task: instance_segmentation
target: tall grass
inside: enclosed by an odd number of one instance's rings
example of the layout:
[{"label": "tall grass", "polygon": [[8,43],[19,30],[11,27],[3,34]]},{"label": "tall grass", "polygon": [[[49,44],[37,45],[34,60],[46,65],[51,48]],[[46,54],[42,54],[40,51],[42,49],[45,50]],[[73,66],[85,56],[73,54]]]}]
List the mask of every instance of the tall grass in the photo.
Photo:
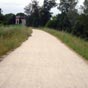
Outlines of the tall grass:
[{"label": "tall grass", "polygon": [[31,35],[32,31],[32,30],[26,27],[19,25],[21,26],[17,25],[13,26],[14,25],[10,26],[4,26],[6,27],[2,26],[0,28],[0,56],[1,56],[7,53],[7,52],[12,50],[21,45],[22,42],[24,41]]},{"label": "tall grass", "polygon": [[75,51],[80,55],[84,57],[84,58],[88,60],[88,41],[84,41],[83,39],[76,37],[68,33],[61,31],[63,32],[52,29],[44,28],[43,30],[53,35],[59,39],[69,47],[73,49]]}]

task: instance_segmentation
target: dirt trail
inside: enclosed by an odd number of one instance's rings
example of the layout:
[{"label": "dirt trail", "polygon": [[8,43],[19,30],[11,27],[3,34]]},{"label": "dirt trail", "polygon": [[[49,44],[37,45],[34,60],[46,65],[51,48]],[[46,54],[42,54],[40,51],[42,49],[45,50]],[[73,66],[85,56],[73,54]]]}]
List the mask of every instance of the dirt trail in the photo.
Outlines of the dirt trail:
[{"label": "dirt trail", "polygon": [[18,48],[6,57],[0,64],[0,88],[88,88],[88,64],[85,63],[82,58],[68,48],[54,37],[50,35],[49,34],[39,30],[33,30],[33,33],[31,37]]}]

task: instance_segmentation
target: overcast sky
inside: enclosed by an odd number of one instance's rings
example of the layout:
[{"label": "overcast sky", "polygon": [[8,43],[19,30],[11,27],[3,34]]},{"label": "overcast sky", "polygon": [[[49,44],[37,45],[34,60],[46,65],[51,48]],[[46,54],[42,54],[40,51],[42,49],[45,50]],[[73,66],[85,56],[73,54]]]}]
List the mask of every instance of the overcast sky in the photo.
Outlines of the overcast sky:
[{"label": "overcast sky", "polygon": [[[14,13],[15,14],[19,12],[24,12],[24,7],[30,3],[32,1],[30,0],[0,0],[0,8],[2,8],[4,14],[10,13]],[[55,13],[53,14],[57,14],[58,13],[58,9],[57,11],[55,7],[52,11]],[[38,0],[40,5],[42,5],[43,1],[44,0]],[[79,0],[79,4],[82,4],[84,0]],[[59,0],[56,1],[59,2]]]}]

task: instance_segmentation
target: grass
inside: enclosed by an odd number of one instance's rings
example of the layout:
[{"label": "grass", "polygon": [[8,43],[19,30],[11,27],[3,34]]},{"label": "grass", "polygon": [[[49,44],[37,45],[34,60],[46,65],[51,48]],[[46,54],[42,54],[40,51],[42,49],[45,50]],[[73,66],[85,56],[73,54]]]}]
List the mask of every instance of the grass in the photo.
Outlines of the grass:
[{"label": "grass", "polygon": [[2,26],[0,28],[0,58],[3,54],[4,56],[7,52],[12,50],[16,48],[22,44],[22,42],[23,42],[28,39],[29,36],[31,36],[32,30],[26,27],[19,25],[12,26],[14,25],[10,26],[4,26],[6,27]]},{"label": "grass", "polygon": [[52,29],[44,28],[43,30],[53,35],[59,39],[69,47],[75,51],[80,55],[86,59],[87,61],[88,59],[88,41],[84,41],[84,40],[74,36],[68,33],[61,31],[63,32]]}]

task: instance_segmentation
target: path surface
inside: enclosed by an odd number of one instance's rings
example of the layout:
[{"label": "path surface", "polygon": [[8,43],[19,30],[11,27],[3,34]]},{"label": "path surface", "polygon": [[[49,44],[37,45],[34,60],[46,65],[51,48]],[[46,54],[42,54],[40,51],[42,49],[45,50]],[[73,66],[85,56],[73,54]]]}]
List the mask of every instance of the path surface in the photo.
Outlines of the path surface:
[{"label": "path surface", "polygon": [[6,57],[0,64],[0,88],[88,88],[88,64],[85,63],[81,57],[80,57],[68,48],[54,37],[50,35],[49,34],[39,30],[33,30],[33,32],[32,37],[31,37],[18,48]]}]

